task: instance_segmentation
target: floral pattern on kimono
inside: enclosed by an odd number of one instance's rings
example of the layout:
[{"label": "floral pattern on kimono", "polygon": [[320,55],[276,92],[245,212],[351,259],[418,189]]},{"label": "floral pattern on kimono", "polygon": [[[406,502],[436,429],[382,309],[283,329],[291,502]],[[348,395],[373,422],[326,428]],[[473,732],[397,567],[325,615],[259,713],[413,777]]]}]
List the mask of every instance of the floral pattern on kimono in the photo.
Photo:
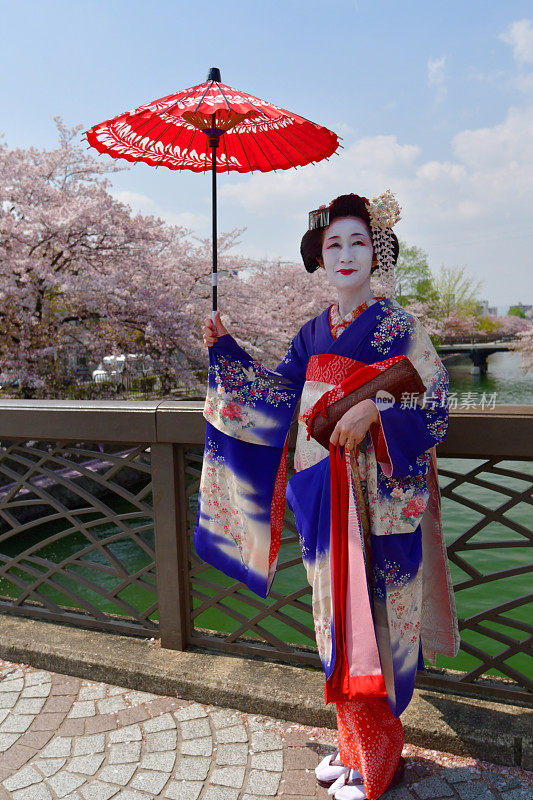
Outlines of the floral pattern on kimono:
[{"label": "floral pattern on kimono", "polygon": [[210,424],[234,438],[261,444],[270,444],[279,426],[279,421],[271,411],[282,407],[294,405],[295,393],[293,388],[284,391],[280,386],[279,376],[272,377],[272,373],[257,362],[247,358],[244,363],[235,358],[231,358],[220,355],[210,368],[204,415]]}]

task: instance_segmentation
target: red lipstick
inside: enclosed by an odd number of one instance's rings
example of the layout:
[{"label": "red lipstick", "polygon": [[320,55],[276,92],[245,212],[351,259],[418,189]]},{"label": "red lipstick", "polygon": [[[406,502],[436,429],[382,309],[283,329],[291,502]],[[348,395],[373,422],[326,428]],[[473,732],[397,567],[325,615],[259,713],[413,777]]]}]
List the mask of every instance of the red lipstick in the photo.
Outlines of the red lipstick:
[{"label": "red lipstick", "polygon": [[344,275],[348,275],[354,272],[356,270],[352,269],[342,269],[337,271]]}]

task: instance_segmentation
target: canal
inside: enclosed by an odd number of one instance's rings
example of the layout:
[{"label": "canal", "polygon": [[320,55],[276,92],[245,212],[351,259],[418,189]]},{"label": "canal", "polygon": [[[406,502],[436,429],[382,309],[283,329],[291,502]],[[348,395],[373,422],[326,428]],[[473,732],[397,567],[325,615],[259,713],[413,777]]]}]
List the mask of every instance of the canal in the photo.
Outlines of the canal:
[{"label": "canal", "polygon": [[448,371],[450,379],[450,393],[456,393],[459,407],[466,393],[473,393],[479,403],[484,393],[487,398],[495,396],[496,405],[533,405],[533,372],[524,373],[521,369],[521,358],[519,353],[511,352],[493,353],[488,359],[488,371],[486,375],[472,374],[471,369],[473,365],[468,356],[458,355],[444,357],[444,363]]}]

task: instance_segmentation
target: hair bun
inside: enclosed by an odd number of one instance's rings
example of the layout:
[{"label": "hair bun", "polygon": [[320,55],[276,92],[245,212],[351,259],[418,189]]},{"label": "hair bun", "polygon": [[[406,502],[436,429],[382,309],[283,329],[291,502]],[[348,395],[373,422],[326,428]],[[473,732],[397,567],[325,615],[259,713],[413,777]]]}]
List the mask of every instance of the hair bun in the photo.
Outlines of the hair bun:
[{"label": "hair bun", "polygon": [[318,228],[307,231],[302,238],[300,248],[300,253],[306,270],[311,273],[317,270],[320,266],[317,258],[321,256],[323,229]]}]

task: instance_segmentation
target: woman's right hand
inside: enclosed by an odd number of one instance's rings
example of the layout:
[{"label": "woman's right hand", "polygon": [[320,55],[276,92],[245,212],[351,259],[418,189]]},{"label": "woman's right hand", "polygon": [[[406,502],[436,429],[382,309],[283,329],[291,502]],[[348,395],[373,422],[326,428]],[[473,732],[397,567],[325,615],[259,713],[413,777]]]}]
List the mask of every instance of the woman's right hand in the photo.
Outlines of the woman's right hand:
[{"label": "woman's right hand", "polygon": [[209,347],[215,344],[219,337],[227,334],[228,332],[222,323],[220,317],[220,312],[217,310],[215,317],[215,323],[210,316],[204,320],[204,324],[202,328],[204,343]]}]

